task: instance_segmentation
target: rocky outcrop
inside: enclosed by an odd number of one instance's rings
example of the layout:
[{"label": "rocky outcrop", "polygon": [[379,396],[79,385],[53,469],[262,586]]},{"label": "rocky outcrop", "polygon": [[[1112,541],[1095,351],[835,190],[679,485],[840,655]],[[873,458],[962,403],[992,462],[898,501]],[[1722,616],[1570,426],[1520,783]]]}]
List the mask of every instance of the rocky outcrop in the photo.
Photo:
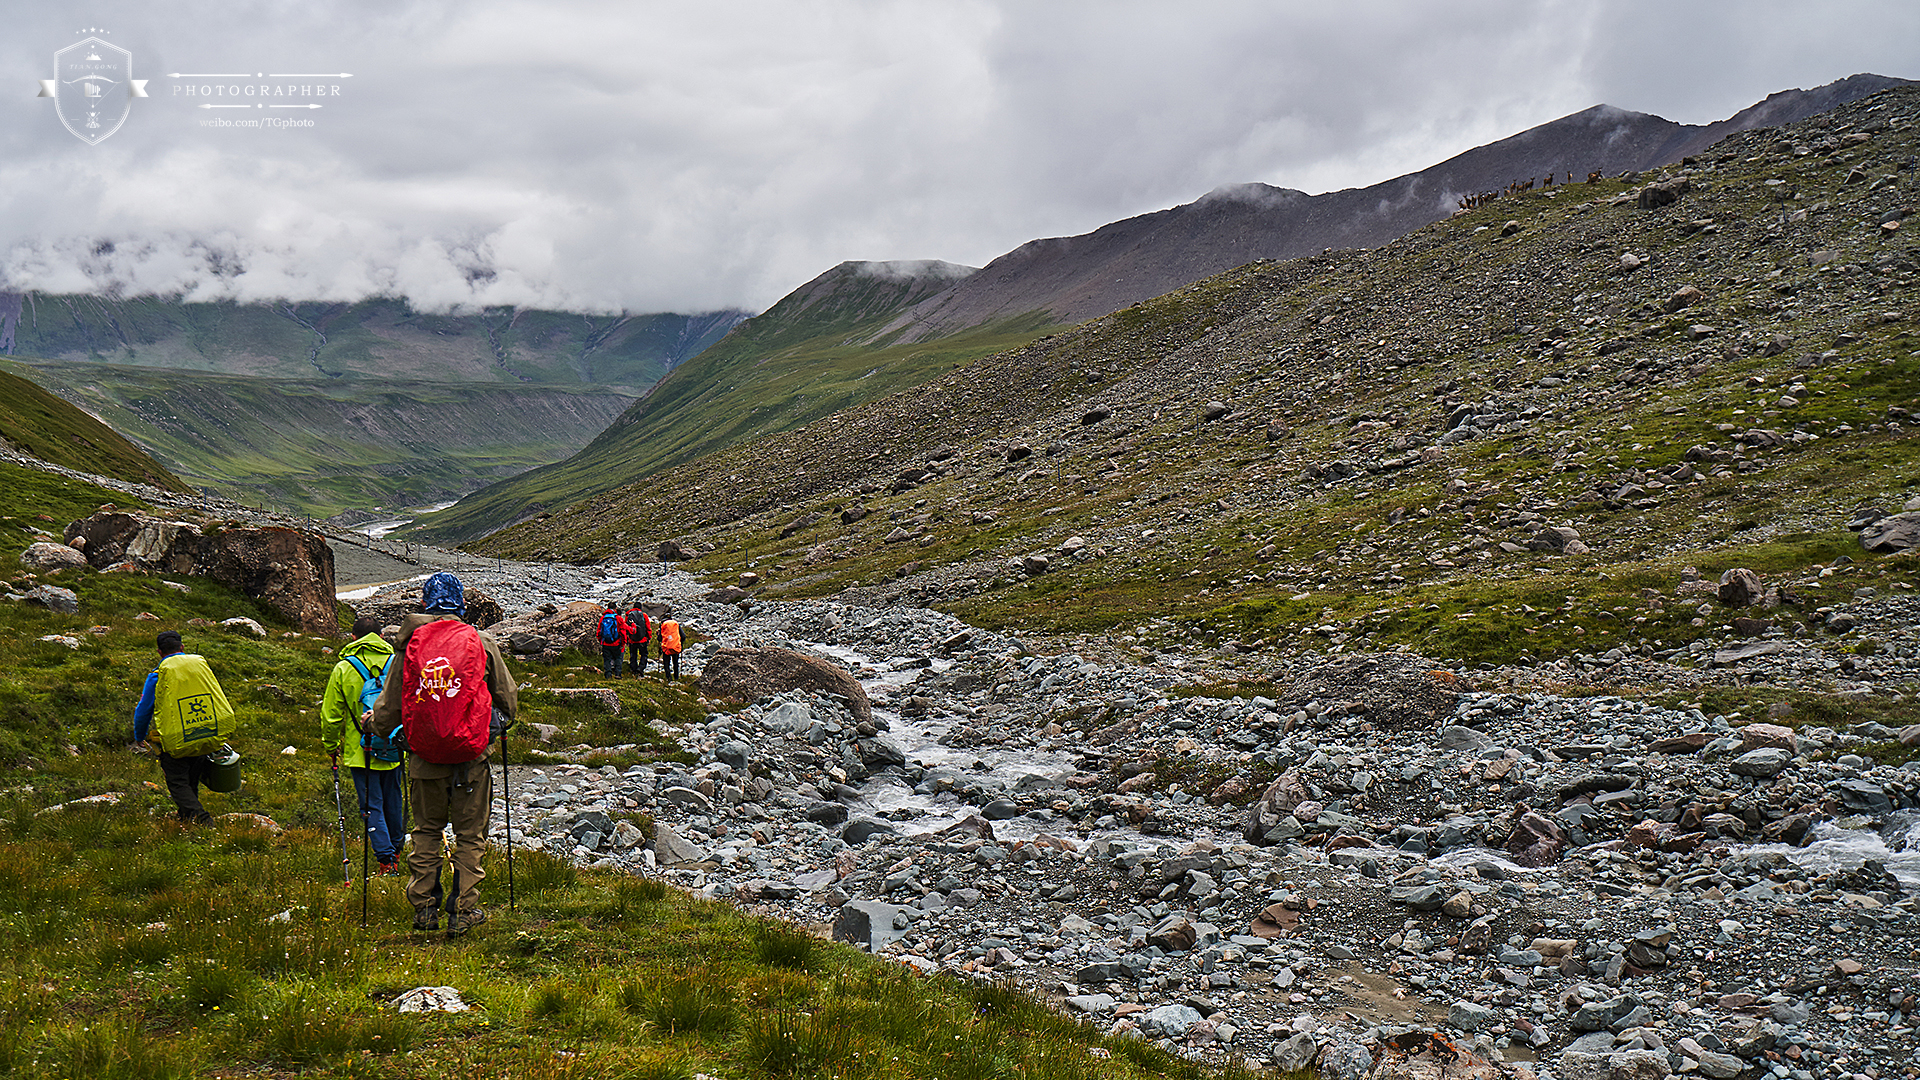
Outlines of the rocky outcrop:
[{"label": "rocky outcrop", "polygon": [[1313,701],[1336,701],[1346,712],[1364,716],[1382,730],[1427,729],[1453,713],[1459,697],[1457,676],[1436,669],[1431,662],[1411,654],[1363,655],[1326,664],[1294,681],[1280,702],[1286,707]]},{"label": "rocky outcrop", "polygon": [[[388,590],[351,604],[357,617],[374,617],[383,627],[398,625],[404,615],[419,611],[420,592],[418,585],[410,585]],[[500,604],[479,590],[468,588],[464,594],[466,609],[465,621],[481,629],[489,629],[504,620],[504,612]]]},{"label": "rocky outcrop", "polygon": [[700,676],[701,690],[708,695],[751,701],[766,696],[797,689],[827,693],[844,699],[856,721],[871,720],[871,707],[865,690],[852,674],[832,663],[791,650],[770,647],[721,649],[706,661]]},{"label": "rocky outcrop", "polygon": [[69,545],[83,549],[89,563],[101,570],[124,569],[139,572],[162,572],[203,576],[257,598],[307,633],[332,636],[338,633],[332,551],[321,534],[284,526],[251,527],[230,522],[192,523],[117,511],[103,511],[69,524],[64,533]]}]

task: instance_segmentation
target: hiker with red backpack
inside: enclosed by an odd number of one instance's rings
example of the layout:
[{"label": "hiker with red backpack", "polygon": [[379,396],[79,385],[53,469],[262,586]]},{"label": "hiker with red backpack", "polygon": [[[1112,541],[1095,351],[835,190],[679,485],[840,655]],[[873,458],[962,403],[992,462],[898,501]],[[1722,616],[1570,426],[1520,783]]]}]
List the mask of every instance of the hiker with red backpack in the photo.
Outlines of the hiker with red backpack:
[{"label": "hiker with red backpack", "polygon": [[637,603],[626,613],[625,618],[628,628],[627,645],[629,666],[636,678],[644,678],[649,659],[648,651],[652,635],[652,620]]},{"label": "hiker with red backpack", "polygon": [[595,635],[602,652],[604,676],[617,679],[621,673],[621,660],[630,629],[625,618],[612,602],[607,602],[598,622]]},{"label": "hiker with red backpack", "polygon": [[[461,934],[487,920],[477,901],[492,800],[492,776],[487,757],[491,743],[518,713],[517,687],[497,641],[466,623],[462,584],[453,573],[439,572],[422,585],[422,612],[405,615],[396,645],[398,677],[389,676],[371,711],[374,731],[403,727],[407,744],[408,791],[414,817],[407,898],[415,910],[415,930],[438,930],[440,906],[449,908],[448,934]],[[452,895],[442,890],[443,831],[450,824],[454,832]]]},{"label": "hiker with red backpack", "polygon": [[342,647],[323,694],[321,710],[321,740],[336,770],[344,763],[358,795],[367,841],[378,861],[378,875],[399,874],[398,851],[406,830],[400,764],[403,753],[388,729],[386,737],[362,729],[362,721],[381,690],[395,650],[379,635],[379,621],[362,615],[353,625],[354,640]]}]

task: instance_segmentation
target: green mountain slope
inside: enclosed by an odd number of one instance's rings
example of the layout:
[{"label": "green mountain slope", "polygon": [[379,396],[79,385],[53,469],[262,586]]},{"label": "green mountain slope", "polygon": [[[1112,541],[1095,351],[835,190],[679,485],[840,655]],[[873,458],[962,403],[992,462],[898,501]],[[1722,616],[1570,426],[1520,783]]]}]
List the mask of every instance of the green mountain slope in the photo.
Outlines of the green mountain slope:
[{"label": "green mountain slope", "polygon": [[324,516],[346,509],[411,506],[454,498],[481,482],[515,474],[565,455],[595,436],[632,401],[632,397],[602,388],[491,383],[459,384],[390,380],[306,380],[245,377],[104,364],[19,361],[14,368],[95,414],[166,461],[191,484],[251,504]]},{"label": "green mountain slope", "polygon": [[429,382],[489,382],[604,385],[635,391],[648,387],[673,367],[716,341],[744,317],[743,312],[595,316],[511,308],[490,309],[471,315],[421,314],[399,300],[370,300],[357,303],[186,303],[152,296],[127,299],[27,293],[0,295],[0,352],[25,356],[275,378],[375,379],[396,378]]},{"label": "green mountain slope", "polygon": [[[1678,586],[1744,564],[1799,590],[1797,634],[1819,624],[1823,571],[1883,577],[1885,586],[1913,587],[1915,557],[1868,554],[1846,528],[1860,506],[1891,513],[1919,494],[1920,246],[1905,227],[1920,144],[1920,90],[1899,88],[1788,127],[1744,132],[1655,177],[1572,185],[1502,199],[1374,250],[1251,264],[799,428],[736,446],[492,535],[479,550],[581,559],[643,556],[668,537],[716,547],[698,565],[720,580],[752,565],[775,596],[828,592],[935,604],[992,625],[1120,631],[1138,641],[1188,630],[1247,649],[1307,636],[1341,647],[1411,644],[1432,655],[1497,660],[1611,648],[1668,656],[1715,631]],[[1562,554],[1548,527],[1572,529],[1590,553]]]},{"label": "green mountain slope", "polygon": [[450,509],[423,519],[417,533],[438,539],[468,540],[511,522],[679,464],[737,442],[807,424],[845,408],[918,383],[968,360],[1032,339],[1049,328],[1042,315],[1012,318],[924,344],[902,345],[872,336],[901,311],[971,271],[950,263],[847,263],[820,275],[673,372],[574,457],[476,492]]},{"label": "green mountain slope", "polygon": [[134,444],[107,425],[23,376],[14,366],[0,362],[0,440],[40,460],[73,469],[176,491],[190,491],[190,487]]}]

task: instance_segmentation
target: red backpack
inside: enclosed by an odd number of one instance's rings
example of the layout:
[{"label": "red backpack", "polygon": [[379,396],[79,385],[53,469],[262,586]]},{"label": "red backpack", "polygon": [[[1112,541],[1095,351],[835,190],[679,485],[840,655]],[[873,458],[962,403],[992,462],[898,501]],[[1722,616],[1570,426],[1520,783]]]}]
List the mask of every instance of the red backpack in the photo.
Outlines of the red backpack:
[{"label": "red backpack", "polygon": [[408,749],[426,761],[438,764],[461,764],[479,758],[489,746],[492,699],[486,680],[487,656],[477,630],[459,620],[441,619],[418,626],[407,641],[403,667],[401,710]]}]

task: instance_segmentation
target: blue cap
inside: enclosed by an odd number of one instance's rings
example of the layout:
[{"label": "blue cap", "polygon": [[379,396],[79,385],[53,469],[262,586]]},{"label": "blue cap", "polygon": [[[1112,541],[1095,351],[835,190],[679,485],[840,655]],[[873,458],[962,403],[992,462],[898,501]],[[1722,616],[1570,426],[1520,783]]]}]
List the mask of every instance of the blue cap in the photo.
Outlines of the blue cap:
[{"label": "blue cap", "polygon": [[422,593],[422,609],[431,613],[449,613],[464,618],[465,612],[462,583],[453,573],[443,571],[431,575],[424,583]]}]

